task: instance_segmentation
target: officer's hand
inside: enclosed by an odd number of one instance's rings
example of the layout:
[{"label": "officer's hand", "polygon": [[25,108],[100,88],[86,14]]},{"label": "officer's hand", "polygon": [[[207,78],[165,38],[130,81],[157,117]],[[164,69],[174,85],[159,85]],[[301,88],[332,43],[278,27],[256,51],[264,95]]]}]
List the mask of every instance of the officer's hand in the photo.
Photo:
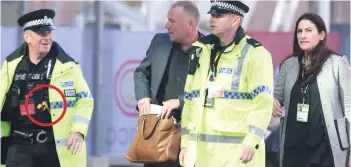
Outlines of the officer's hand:
[{"label": "officer's hand", "polygon": [[186,149],[187,148],[181,148],[181,151],[179,155],[179,162],[181,166],[184,166],[184,160]]},{"label": "officer's hand", "polygon": [[82,145],[84,138],[83,140],[83,135],[81,133],[77,132],[72,132],[68,139],[68,150],[70,150],[72,154],[72,155],[76,155],[77,153],[81,151],[82,147]]},{"label": "officer's hand", "polygon": [[170,117],[171,111],[175,109],[178,109],[180,107],[180,103],[179,99],[170,99],[170,100],[163,102],[162,112],[158,114],[158,117],[161,116],[161,118],[165,118],[168,117],[166,118]]},{"label": "officer's hand", "polygon": [[242,146],[241,150],[240,151],[240,159],[242,162],[242,163],[246,164],[250,162],[254,157],[255,153],[254,150],[253,150],[250,148],[246,146]]},{"label": "officer's hand", "polygon": [[138,101],[138,106],[139,112],[142,116],[142,114],[146,114],[150,113],[151,98],[144,98]]},{"label": "officer's hand", "polygon": [[273,109],[273,113],[272,114],[274,118],[279,117],[281,117],[283,113],[282,112],[282,108],[279,101],[276,99],[274,99]]}]

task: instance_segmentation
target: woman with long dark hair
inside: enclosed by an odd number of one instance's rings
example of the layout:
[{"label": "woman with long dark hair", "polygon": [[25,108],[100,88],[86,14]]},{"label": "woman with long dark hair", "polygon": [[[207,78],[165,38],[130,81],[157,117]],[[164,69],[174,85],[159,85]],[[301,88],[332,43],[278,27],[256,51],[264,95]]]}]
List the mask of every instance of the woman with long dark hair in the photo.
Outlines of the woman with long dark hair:
[{"label": "woman with long dark hair", "polygon": [[[347,58],[327,48],[327,33],[325,23],[321,17],[312,13],[305,13],[297,20],[295,29],[293,50],[293,54],[282,62],[278,76],[275,82],[274,98],[275,97],[273,117],[281,117],[280,167],[344,167],[348,166],[350,148],[349,137],[349,115],[351,111],[350,98],[350,66],[348,65]],[[284,107],[286,112],[282,113],[281,108]]]}]

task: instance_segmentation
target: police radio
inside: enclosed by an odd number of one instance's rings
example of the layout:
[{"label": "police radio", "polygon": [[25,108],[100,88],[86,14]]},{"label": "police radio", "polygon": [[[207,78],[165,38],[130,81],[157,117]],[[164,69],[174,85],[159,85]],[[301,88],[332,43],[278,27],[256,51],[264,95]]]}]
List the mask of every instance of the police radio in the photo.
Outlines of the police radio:
[{"label": "police radio", "polygon": [[200,67],[199,60],[200,54],[202,50],[202,48],[200,47],[194,46],[190,48],[188,52],[190,55],[189,66],[188,70],[188,74],[193,75],[194,75],[197,68]]}]

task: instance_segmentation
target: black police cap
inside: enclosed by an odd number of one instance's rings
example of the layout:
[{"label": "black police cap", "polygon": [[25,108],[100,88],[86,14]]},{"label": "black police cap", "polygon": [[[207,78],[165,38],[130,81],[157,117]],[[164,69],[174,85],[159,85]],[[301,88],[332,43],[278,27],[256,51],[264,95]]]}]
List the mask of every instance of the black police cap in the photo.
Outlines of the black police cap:
[{"label": "black police cap", "polygon": [[33,11],[26,14],[20,17],[17,21],[20,26],[23,27],[24,30],[43,31],[50,31],[55,29],[52,19],[55,17],[55,11],[54,11],[50,9],[42,9],[34,11]]},{"label": "black police cap", "polygon": [[244,16],[245,13],[249,12],[249,7],[240,1],[227,1],[211,0],[211,8],[208,14],[220,14],[233,13],[238,14],[242,16]]}]

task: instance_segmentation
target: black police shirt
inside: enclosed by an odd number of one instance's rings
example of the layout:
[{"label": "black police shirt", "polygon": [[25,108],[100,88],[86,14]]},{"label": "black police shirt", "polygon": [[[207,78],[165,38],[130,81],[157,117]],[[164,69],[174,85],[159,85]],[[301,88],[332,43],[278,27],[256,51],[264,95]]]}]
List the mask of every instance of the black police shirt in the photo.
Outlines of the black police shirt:
[{"label": "black police shirt", "polygon": [[[13,108],[14,113],[12,122],[13,129],[17,130],[26,131],[31,132],[29,131],[42,129],[51,130],[51,128],[47,127],[42,127],[33,123],[28,117],[24,111],[25,98],[33,88],[39,84],[49,84],[50,82],[49,78],[51,78],[46,76],[51,76],[56,59],[56,56],[52,55],[48,55],[43,58],[37,65],[32,63],[29,59],[29,55],[26,55],[19,64],[16,69],[11,88],[16,87],[16,86],[20,88],[19,95],[19,102],[18,106]],[[50,105],[48,95],[48,88],[43,88],[37,90],[30,96],[27,109],[28,111],[34,119],[42,123],[49,123],[52,121],[50,116],[49,109]],[[50,67],[49,72],[48,67]],[[7,97],[7,102],[9,99]],[[47,105],[43,104],[46,103]]]}]

